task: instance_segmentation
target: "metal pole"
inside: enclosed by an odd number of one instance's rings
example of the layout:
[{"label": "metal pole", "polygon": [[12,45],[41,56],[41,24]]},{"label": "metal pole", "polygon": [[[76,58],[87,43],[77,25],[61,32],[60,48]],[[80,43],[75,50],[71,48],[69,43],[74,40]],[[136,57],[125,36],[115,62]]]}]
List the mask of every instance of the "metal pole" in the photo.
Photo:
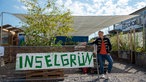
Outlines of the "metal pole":
[{"label": "metal pole", "polygon": [[98,58],[98,54],[96,54],[96,57],[97,69],[98,81],[100,79],[99,74],[99,66],[98,63],[99,65],[98,60],[99,62]]},{"label": "metal pole", "polygon": [[2,45],[2,35],[3,23],[3,13],[5,12],[1,12],[1,32],[0,41],[1,39],[0,45]]}]

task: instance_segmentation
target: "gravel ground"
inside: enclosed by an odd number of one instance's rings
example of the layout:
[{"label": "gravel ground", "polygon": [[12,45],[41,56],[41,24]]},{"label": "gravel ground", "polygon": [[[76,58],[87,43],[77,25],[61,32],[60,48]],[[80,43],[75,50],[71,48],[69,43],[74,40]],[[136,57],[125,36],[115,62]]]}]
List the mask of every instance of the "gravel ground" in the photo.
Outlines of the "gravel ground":
[{"label": "gravel ground", "polygon": [[146,69],[142,68],[143,67],[138,67],[134,65],[125,63],[115,62],[113,65],[112,73],[108,75],[110,76],[110,79],[109,80],[103,79],[97,80],[98,76],[97,74],[82,74],[80,73],[79,75],[77,71],[80,71],[76,69],[77,70],[73,69],[68,69],[68,70],[66,69],[67,72],[71,72],[73,74],[65,74],[65,76],[66,76],[64,81],[62,82],[146,82]]},{"label": "gravel ground", "polygon": [[[110,75],[109,73],[110,79],[108,80],[103,79],[97,80],[98,76],[97,74],[84,74],[79,70],[81,69],[64,69],[65,73],[64,78],[64,80],[59,82],[146,82],[146,69],[145,69],[141,67],[136,66],[132,64],[123,63],[119,62],[114,62],[112,72]],[[8,79],[12,77],[12,74],[16,71],[14,70],[15,68],[15,64],[6,64],[6,66],[4,67],[0,67],[0,82],[8,82]],[[57,81],[50,81],[52,82],[56,82]],[[51,82],[49,81],[45,81],[46,82]],[[41,82],[45,82],[43,81],[41,81]],[[4,79],[6,80],[1,80]],[[11,81],[14,82],[16,81]],[[18,81],[21,82],[23,81]],[[25,82],[24,80],[23,82]],[[39,82],[38,80],[37,82]],[[5,75],[6,74],[8,75]]]}]

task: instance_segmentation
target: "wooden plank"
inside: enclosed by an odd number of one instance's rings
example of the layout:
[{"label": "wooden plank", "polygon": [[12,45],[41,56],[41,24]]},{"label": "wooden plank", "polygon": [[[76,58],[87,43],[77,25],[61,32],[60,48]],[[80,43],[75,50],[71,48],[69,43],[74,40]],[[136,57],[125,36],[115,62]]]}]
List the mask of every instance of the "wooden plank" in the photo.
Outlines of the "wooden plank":
[{"label": "wooden plank", "polygon": [[55,70],[50,69],[48,70],[35,70],[27,71],[27,74],[36,73],[45,72],[54,73],[59,72],[63,72],[63,70],[61,69],[53,69]]},{"label": "wooden plank", "polygon": [[62,75],[64,73],[62,72],[51,73],[47,72],[49,73],[45,72],[42,72],[38,73],[33,73],[26,76],[33,76],[37,75],[35,76],[40,75]]},{"label": "wooden plank", "polygon": [[52,69],[48,70],[37,70],[27,71],[26,75],[26,79],[35,78],[55,78],[64,77],[64,73],[63,69]]}]

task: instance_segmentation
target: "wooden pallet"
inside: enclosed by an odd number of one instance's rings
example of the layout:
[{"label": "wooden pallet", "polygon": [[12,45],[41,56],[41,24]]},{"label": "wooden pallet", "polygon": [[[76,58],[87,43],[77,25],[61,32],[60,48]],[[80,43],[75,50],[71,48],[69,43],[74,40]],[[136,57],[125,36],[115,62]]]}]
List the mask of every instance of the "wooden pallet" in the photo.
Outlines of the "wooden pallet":
[{"label": "wooden pallet", "polygon": [[24,71],[15,71],[14,76],[15,78],[20,79],[25,79],[26,77],[26,72]]},{"label": "wooden pallet", "polygon": [[64,77],[64,73],[63,69],[50,69],[48,70],[37,70],[27,71],[26,75],[26,79],[33,79],[35,78],[40,79],[38,78],[42,79],[47,78],[53,79],[51,78],[57,78]]}]

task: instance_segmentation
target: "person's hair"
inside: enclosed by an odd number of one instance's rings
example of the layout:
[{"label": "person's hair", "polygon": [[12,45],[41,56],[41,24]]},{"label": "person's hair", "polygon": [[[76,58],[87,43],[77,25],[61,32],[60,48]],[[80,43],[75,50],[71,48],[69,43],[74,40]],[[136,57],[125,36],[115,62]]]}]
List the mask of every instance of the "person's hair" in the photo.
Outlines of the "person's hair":
[{"label": "person's hair", "polygon": [[99,31],[98,34],[99,32],[104,33],[103,31]]}]

